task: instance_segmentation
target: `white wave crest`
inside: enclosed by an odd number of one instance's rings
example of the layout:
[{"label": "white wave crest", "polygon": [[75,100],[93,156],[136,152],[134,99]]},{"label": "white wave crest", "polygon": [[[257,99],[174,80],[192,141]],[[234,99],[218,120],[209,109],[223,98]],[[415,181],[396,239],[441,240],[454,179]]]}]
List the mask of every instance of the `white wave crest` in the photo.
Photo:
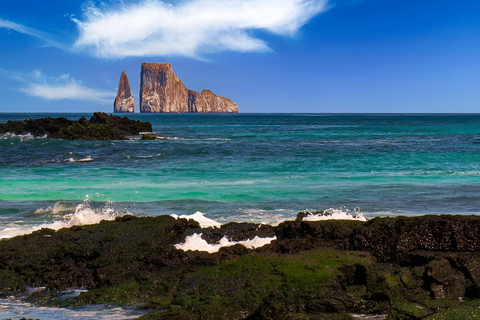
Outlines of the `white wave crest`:
[{"label": "white wave crest", "polygon": [[40,214],[51,213],[53,209],[51,209],[53,208],[49,206],[45,208],[40,208],[34,211],[36,212],[33,213],[37,214]]},{"label": "white wave crest", "polygon": [[232,139],[226,138],[191,138],[173,137],[164,137],[169,140],[186,141],[229,141]]},{"label": "white wave crest", "polygon": [[236,242],[234,241],[230,241],[224,236],[218,243],[214,244],[209,244],[206,240],[202,239],[202,234],[196,233],[190,236],[187,236],[184,243],[180,243],[175,245],[176,248],[185,251],[191,250],[192,251],[205,251],[210,253],[214,253],[219,251],[223,247],[227,247],[232,246],[238,244],[242,245],[250,249],[259,248],[267,244],[270,244],[273,240],[277,240],[275,236],[273,237],[261,238],[256,235],[254,239],[240,241]]},{"label": "white wave crest", "polygon": [[170,215],[176,219],[180,218],[191,219],[192,219],[198,222],[199,223],[201,228],[216,227],[220,227],[221,223],[217,222],[217,221],[207,218],[204,213],[198,211],[194,214],[190,215],[183,215],[179,216],[175,214]]},{"label": "white wave crest", "polygon": [[36,210],[35,209],[35,214],[46,214],[50,213],[54,215],[73,213],[77,210],[78,206],[78,204],[73,202],[65,201],[61,200],[63,201],[58,201],[54,204],[53,208],[49,206],[45,208],[40,208]]},{"label": "white wave crest", "polygon": [[363,214],[356,210],[356,211],[352,213],[348,210],[335,209],[331,208],[324,211],[317,212],[313,213],[308,210],[303,211],[308,215],[302,218],[303,221],[311,221],[332,220],[354,220],[363,222],[367,221],[366,217]]},{"label": "white wave crest", "polygon": [[3,139],[19,139],[21,143],[22,142],[27,141],[34,139],[43,139],[47,138],[47,135],[41,136],[34,136],[30,133],[24,134],[17,134],[10,132],[6,132],[8,133],[2,134],[1,133],[0,138]]},{"label": "white wave crest", "polygon": [[18,223],[12,224],[6,227],[2,230],[0,230],[0,239],[12,238],[12,237],[29,234],[44,228],[57,230],[74,226],[87,225],[96,224],[103,220],[114,220],[119,214],[110,208],[104,208],[99,210],[95,210],[89,207],[88,204],[79,204],[76,208],[74,213],[65,216],[63,220],[58,220],[51,223],[47,223],[38,225],[25,225]]},{"label": "white wave crest", "polygon": [[56,202],[52,210],[52,214],[70,213],[76,211],[78,207],[79,206],[74,203],[73,203],[66,201],[60,201]]},{"label": "white wave crest", "polygon": [[90,156],[86,156],[85,158],[77,159],[71,158],[64,160],[67,162],[89,162],[93,161],[93,158]]}]

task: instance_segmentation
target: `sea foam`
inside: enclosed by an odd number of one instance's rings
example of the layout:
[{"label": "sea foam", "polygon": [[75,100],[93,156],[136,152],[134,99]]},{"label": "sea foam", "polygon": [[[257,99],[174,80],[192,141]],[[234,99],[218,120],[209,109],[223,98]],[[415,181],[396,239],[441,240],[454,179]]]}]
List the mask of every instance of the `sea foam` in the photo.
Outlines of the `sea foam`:
[{"label": "sea foam", "polygon": [[[49,207],[35,210],[35,214],[41,215],[50,213],[56,216],[57,220],[49,223],[37,224],[29,224],[22,221],[17,221],[14,223],[4,224],[2,229],[0,229],[0,239],[11,238],[17,236],[29,234],[44,228],[57,230],[74,226],[96,224],[103,220],[114,220],[116,217],[132,213],[126,212],[120,212],[109,207],[98,209],[91,208],[88,200],[81,204],[76,204],[65,201],[58,201],[53,207]],[[178,245],[181,250],[198,250],[210,252],[217,252],[221,247],[234,245],[239,243],[248,247],[261,247],[263,242],[270,243],[274,238],[257,238],[241,242],[231,242],[225,238],[221,240],[218,244],[209,244],[199,237],[187,238],[185,243]],[[330,209],[323,211],[311,212],[307,210],[303,211],[307,214],[302,221],[339,220],[346,220],[367,221],[366,217],[361,213],[356,211],[351,213],[349,210],[341,210]],[[241,222],[248,221],[249,215],[254,215],[256,220],[262,220],[262,224],[267,223],[271,225],[276,225],[289,219],[282,215],[276,216],[280,213],[276,211],[275,219],[269,219],[265,213],[269,211],[251,209],[243,213],[247,215],[231,216],[228,219],[222,218],[222,222],[226,223],[233,221]],[[221,227],[222,223],[206,217],[204,213],[199,211],[190,215],[180,215],[172,214],[171,216],[177,219],[179,218],[192,219],[198,222],[201,228],[217,228]]]},{"label": "sea foam", "polygon": [[197,211],[197,212],[191,215],[183,215],[179,216],[175,214],[170,215],[177,219],[179,218],[192,219],[198,222],[199,223],[201,228],[218,227],[222,226],[220,225],[222,224],[214,220],[207,218],[203,212]]},{"label": "sea foam", "polygon": [[0,230],[0,239],[11,238],[17,236],[29,234],[44,228],[57,230],[74,226],[96,224],[103,220],[113,220],[120,215],[110,208],[104,208],[99,210],[95,210],[89,207],[88,204],[78,204],[74,213],[66,215],[64,220],[58,220],[51,223],[47,223],[33,226],[31,225],[27,226],[16,223],[6,227],[2,230]]},{"label": "sea foam", "polygon": [[303,211],[307,214],[302,220],[305,221],[311,221],[332,220],[354,220],[363,222],[367,221],[366,217],[358,211],[352,213],[348,210],[335,209],[331,208],[324,211],[317,212],[313,213],[308,210]]},{"label": "sea foam", "polygon": [[214,253],[219,251],[223,247],[227,247],[232,246],[238,244],[242,245],[250,249],[258,248],[270,243],[277,238],[275,236],[273,237],[261,238],[256,235],[254,239],[239,241],[231,241],[224,237],[216,244],[210,244],[202,238],[202,234],[196,233],[190,236],[187,236],[184,243],[175,244],[175,248],[185,251],[191,250],[194,251],[205,251],[210,253]]},{"label": "sea foam", "polygon": [[[184,242],[175,245],[176,248],[185,251],[205,251],[211,253],[217,252],[223,247],[227,247],[239,244],[251,249],[258,248],[270,243],[274,240],[276,240],[276,237],[261,238],[256,236],[252,239],[240,241],[237,242],[228,240],[228,238],[224,236],[218,243],[210,244],[202,238],[202,234],[195,233],[195,234],[186,237]],[[190,215],[182,215],[180,216],[173,214],[171,216],[178,219],[179,218],[192,219],[198,222],[201,228],[220,227],[221,223],[206,217],[204,213],[198,211],[194,214]]]},{"label": "sea foam", "polygon": [[82,307],[62,308],[54,307],[38,306],[20,300],[10,299],[0,299],[0,313],[2,318],[20,319],[20,317],[25,318],[36,318],[55,320],[71,319],[94,320],[105,320],[136,319],[147,312],[146,310],[137,310],[108,305],[90,305],[87,307]]},{"label": "sea foam", "polygon": [[92,162],[93,160],[94,159],[90,156],[86,156],[86,157],[79,159],[69,158],[64,161],[66,162]]}]

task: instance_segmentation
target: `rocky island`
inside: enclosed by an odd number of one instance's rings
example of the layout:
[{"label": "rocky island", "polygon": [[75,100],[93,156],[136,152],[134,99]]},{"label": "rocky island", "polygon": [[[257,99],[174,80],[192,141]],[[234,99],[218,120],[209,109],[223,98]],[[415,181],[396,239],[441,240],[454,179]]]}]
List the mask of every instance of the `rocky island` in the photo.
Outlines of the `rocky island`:
[{"label": "rocky island", "polygon": [[210,91],[205,89],[201,93],[187,89],[180,79],[174,72],[170,63],[142,63],[141,70],[140,107],[140,112],[145,113],[238,113],[238,105],[230,100],[226,98],[216,95]]},{"label": "rocky island", "polygon": [[15,121],[10,120],[6,123],[0,123],[0,134],[10,133],[17,134],[30,134],[34,136],[45,136],[49,138],[54,138],[68,140],[74,140],[78,139],[87,140],[125,140],[127,135],[138,135],[142,132],[151,132],[152,128],[151,123],[132,120],[126,117],[121,117],[114,115],[107,115],[106,113],[96,112],[88,121],[84,116],[77,121],[70,120],[64,117],[54,118],[48,117],[44,118]]},{"label": "rocky island", "polygon": [[[366,222],[341,220],[305,221],[306,212],[300,212],[295,221],[286,221],[276,227],[247,223],[230,223],[217,228],[201,228],[197,221],[164,216],[136,218],[130,215],[95,225],[74,227],[57,231],[43,229],[32,234],[0,241],[0,297],[20,296],[27,286],[45,287],[43,291],[23,298],[34,303],[59,306],[110,303],[121,305],[138,305],[151,311],[140,319],[338,319],[352,319],[351,313],[383,314],[382,319],[471,319],[480,316],[480,216],[436,216],[377,218]],[[249,249],[239,244],[223,248],[214,253],[181,250],[177,247],[193,234],[214,245],[226,236],[231,242],[262,237],[277,237],[271,243],[258,248]],[[58,300],[55,295],[65,288],[88,288],[75,299]]]}]

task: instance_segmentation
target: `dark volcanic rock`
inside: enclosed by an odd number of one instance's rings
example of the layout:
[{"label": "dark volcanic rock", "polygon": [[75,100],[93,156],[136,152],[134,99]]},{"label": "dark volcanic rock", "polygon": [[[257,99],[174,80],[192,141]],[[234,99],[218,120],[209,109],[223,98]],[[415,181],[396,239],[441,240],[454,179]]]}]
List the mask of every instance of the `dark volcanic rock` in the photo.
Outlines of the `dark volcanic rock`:
[{"label": "dark volcanic rock", "polygon": [[186,88],[178,76],[173,71],[170,63],[142,63],[141,74],[140,103],[140,112],[149,113],[238,113],[238,105],[226,98],[216,95],[208,90],[204,90],[200,93]]},{"label": "dark volcanic rock", "polygon": [[[285,222],[276,227],[245,223],[231,223],[218,228],[201,229],[195,221],[164,216],[149,218],[125,216],[114,221],[56,231],[45,229],[26,236],[0,241],[0,292],[3,296],[20,294],[26,286],[45,286],[47,290],[37,295],[46,297],[54,291],[74,287],[84,287],[90,289],[69,304],[106,303],[128,304],[145,303],[145,308],[156,308],[162,311],[147,314],[145,319],[349,319],[348,313],[388,313],[391,319],[421,319],[434,315],[444,319],[469,319],[480,315],[480,258],[478,242],[480,238],[480,216],[438,216],[379,218],[363,223],[355,221],[328,221],[304,222],[300,219]],[[237,245],[209,254],[205,252],[176,250],[174,246],[193,233],[202,233],[207,242],[214,243],[225,237],[233,241],[251,239],[256,236],[269,237],[276,233],[277,240],[266,246],[253,250]]]},{"label": "dark volcanic rock", "polygon": [[142,122],[129,119],[125,117],[122,118],[118,116],[97,112],[88,120],[84,117],[76,121],[69,120],[63,117],[55,118],[50,117],[37,119],[30,119],[18,121],[9,121],[6,123],[0,123],[0,135],[8,132],[16,134],[31,134],[34,136],[46,136],[49,138],[55,138],[69,140],[74,140],[78,139],[87,140],[122,140],[126,139],[126,135],[136,135],[142,132],[148,132],[152,130],[150,122]]},{"label": "dark volcanic rock", "polygon": [[235,241],[235,242],[252,239],[256,236],[263,238],[267,237],[271,237],[275,236],[275,228],[271,226],[251,223],[237,223],[233,222],[221,226],[220,228],[210,228],[203,230],[202,237],[205,240],[209,243],[216,243],[225,236],[229,241]]},{"label": "dark volcanic rock", "polygon": [[128,78],[125,72],[126,71],[122,71],[119,84],[116,98],[114,102],[114,113],[134,113],[135,103],[134,96],[131,95],[131,90]]},{"label": "dark volcanic rock", "polygon": [[367,222],[364,228],[360,228],[353,233],[346,248],[353,250],[363,250],[371,252],[382,262],[395,262],[403,264],[422,264],[425,259],[429,260],[431,256],[441,253],[468,252],[475,254],[480,251],[480,216],[466,216],[443,215],[439,216],[403,217],[374,219]]}]

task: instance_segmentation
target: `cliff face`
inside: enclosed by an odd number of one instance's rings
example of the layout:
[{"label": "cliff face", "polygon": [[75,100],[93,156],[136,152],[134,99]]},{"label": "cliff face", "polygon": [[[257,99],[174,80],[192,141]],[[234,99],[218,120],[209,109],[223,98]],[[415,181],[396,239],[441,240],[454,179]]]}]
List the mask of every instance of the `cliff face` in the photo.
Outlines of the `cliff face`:
[{"label": "cliff face", "polygon": [[234,113],[238,112],[238,105],[230,100],[226,98],[216,95],[208,90],[204,90],[200,93],[186,88],[178,76],[173,71],[170,63],[142,63],[141,74],[140,105],[140,112],[151,113]]},{"label": "cliff face", "polygon": [[135,106],[134,96],[131,95],[131,90],[128,78],[125,72],[126,71],[122,71],[116,98],[114,102],[114,113],[133,113]]}]

